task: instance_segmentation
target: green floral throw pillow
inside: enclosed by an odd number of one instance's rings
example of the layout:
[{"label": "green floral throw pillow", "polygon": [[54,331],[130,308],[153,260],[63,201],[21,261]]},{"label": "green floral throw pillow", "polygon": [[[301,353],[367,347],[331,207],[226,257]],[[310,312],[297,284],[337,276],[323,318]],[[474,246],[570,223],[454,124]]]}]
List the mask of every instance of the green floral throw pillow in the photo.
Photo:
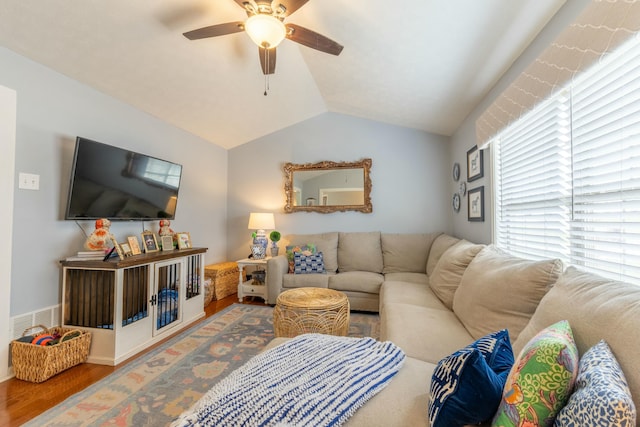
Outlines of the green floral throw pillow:
[{"label": "green floral throw pillow", "polygon": [[579,357],[570,325],[567,321],[561,321],[541,331],[527,343],[516,360],[508,376],[499,408],[493,419],[492,426],[502,427],[529,426],[550,426],[558,412],[566,403],[573,389],[578,370]]}]

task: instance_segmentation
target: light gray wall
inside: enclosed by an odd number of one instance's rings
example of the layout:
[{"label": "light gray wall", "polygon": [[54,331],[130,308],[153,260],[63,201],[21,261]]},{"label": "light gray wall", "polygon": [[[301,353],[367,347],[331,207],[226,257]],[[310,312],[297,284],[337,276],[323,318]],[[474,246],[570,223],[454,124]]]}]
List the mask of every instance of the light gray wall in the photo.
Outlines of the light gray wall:
[{"label": "light gray wall", "polygon": [[[229,155],[228,250],[230,259],[244,258],[249,254],[250,232],[247,228],[249,212],[275,212],[275,227],[285,235],[292,233],[311,233],[333,231],[366,231],[379,230],[385,232],[407,233],[411,232],[450,231],[450,206],[447,185],[449,156],[448,138],[424,132],[334,113],[326,113],[230,150]],[[285,203],[283,166],[286,162],[299,163],[313,163],[321,161],[357,161],[364,158],[372,158],[371,172],[373,213],[345,212],[326,214],[302,212],[285,214],[283,208]]]},{"label": "light gray wall", "polygon": [[[12,316],[58,304],[60,300],[60,275],[59,260],[83,249],[84,235],[75,222],[63,220],[75,139],[78,135],[102,142],[183,164],[183,173],[176,216],[171,225],[175,231],[189,231],[195,246],[209,247],[206,262],[217,262],[226,259],[227,151],[170,125],[6,49],[0,47],[0,84],[17,91],[16,174],[26,172],[40,175],[40,191],[16,190],[14,203],[11,308]],[[119,241],[124,241],[128,235],[139,235],[143,228],[142,222],[113,222],[111,230]],[[78,224],[89,234],[93,229],[93,222],[83,221]],[[158,231],[157,221],[143,223],[144,227]]]},{"label": "light gray wall", "polygon": [[[451,138],[451,159],[450,171],[455,161],[461,164],[461,176],[460,181],[466,179],[466,152],[476,145],[475,123],[478,118],[491,104],[540,54],[563,30],[569,26],[592,0],[568,0],[565,4],[499,81],[490,92],[465,120]],[[467,197],[462,197],[460,212],[453,215],[453,233],[457,236],[477,243],[490,243],[492,239],[492,199],[493,195],[491,177],[491,150],[487,148],[484,152],[484,177],[480,179],[467,184],[467,189],[473,189],[484,185],[485,203],[485,222],[468,222],[467,217]],[[458,184],[449,178],[449,186],[451,195],[458,190]]]}]

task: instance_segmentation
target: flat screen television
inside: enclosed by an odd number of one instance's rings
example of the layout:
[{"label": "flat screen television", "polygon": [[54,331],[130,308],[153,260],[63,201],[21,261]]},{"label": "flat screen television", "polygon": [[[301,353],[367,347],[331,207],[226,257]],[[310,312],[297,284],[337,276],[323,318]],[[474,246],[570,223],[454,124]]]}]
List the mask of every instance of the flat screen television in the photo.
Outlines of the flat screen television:
[{"label": "flat screen television", "polygon": [[119,148],[77,136],[67,204],[65,215],[66,220],[88,220],[102,218],[114,220],[139,220],[174,219],[176,210],[182,170],[181,165],[124,149]]}]

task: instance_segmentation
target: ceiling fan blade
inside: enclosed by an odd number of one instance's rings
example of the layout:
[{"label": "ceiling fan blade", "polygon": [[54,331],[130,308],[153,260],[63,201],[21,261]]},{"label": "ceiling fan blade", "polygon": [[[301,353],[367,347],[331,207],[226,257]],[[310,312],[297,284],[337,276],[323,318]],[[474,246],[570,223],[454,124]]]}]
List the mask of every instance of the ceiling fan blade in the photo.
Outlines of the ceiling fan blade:
[{"label": "ceiling fan blade", "polygon": [[259,54],[262,71],[266,75],[275,73],[276,57],[276,48],[268,49],[263,48],[259,47]]},{"label": "ceiling fan blade", "polygon": [[273,2],[272,6],[273,10],[278,11],[279,4],[280,5],[284,6],[285,10],[283,14],[284,18],[285,17],[289,16],[306,4],[310,0],[278,0]]},{"label": "ceiling fan blade", "polygon": [[191,40],[195,40],[205,38],[213,37],[235,33],[244,31],[244,24],[241,20],[236,22],[232,22],[226,23],[205,27],[187,32],[182,34],[187,38]]},{"label": "ceiling fan blade", "polygon": [[343,49],[343,46],[332,40],[318,33],[295,24],[287,24],[286,26],[288,31],[286,37],[286,38],[298,43],[317,50],[334,55],[339,55]]}]

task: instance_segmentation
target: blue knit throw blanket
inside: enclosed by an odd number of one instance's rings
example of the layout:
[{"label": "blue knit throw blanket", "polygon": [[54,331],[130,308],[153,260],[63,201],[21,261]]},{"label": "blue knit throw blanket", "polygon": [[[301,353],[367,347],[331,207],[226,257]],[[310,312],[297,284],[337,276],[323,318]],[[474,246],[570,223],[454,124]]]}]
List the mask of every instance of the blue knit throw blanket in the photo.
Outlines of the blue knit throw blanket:
[{"label": "blue knit throw blanket", "polygon": [[304,334],[256,356],[230,374],[211,389],[189,410],[181,415],[172,425],[177,426],[340,426],[364,403],[387,385],[403,364],[405,356],[401,349],[389,342],[380,342],[370,338],[358,338],[340,337],[318,334]]}]

